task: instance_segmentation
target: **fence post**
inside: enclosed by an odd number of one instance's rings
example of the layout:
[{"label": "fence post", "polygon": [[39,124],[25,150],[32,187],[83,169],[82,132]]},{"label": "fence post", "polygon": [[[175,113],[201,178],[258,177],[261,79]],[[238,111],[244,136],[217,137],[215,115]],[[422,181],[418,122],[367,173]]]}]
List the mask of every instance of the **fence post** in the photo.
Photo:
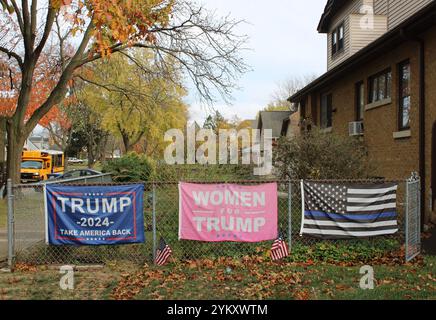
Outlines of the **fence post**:
[{"label": "fence post", "polygon": [[406,181],[406,199],[405,204],[406,208],[405,213],[405,256],[406,262],[413,260],[416,256],[420,254],[421,250],[421,223],[420,219],[421,217],[421,195],[421,187],[420,180],[417,176],[414,176]]},{"label": "fence post", "polygon": [[155,263],[156,254],[157,244],[156,216],[156,188],[155,184],[153,184],[152,191],[152,224],[153,242],[153,246],[152,250],[153,250],[152,254],[153,258],[153,263]]},{"label": "fence post", "polygon": [[288,240],[289,252],[291,252],[292,246],[292,183],[290,180],[288,183]]},{"label": "fence post", "polygon": [[14,197],[13,193],[12,180],[8,178],[7,183],[7,209],[8,231],[8,266],[10,270],[13,270],[15,257],[14,255],[15,251],[14,224]]},{"label": "fence post", "polygon": [[409,254],[408,255],[409,247],[409,213],[410,215],[409,208],[409,192],[410,180],[406,180],[406,187],[405,198],[406,196],[405,203],[405,261],[408,262]]}]

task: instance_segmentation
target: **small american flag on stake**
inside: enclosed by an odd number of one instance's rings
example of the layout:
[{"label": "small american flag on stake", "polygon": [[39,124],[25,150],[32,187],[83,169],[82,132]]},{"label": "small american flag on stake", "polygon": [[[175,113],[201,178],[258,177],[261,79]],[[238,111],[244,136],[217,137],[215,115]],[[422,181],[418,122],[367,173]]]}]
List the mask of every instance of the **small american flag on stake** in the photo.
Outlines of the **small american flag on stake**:
[{"label": "small american flag on stake", "polygon": [[289,252],[288,247],[286,243],[281,236],[276,240],[275,240],[272,246],[271,253],[271,257],[273,261],[278,261],[288,256],[289,256]]},{"label": "small american flag on stake", "polygon": [[161,237],[159,246],[156,252],[156,256],[155,261],[156,265],[160,266],[164,266],[168,261],[172,253],[172,251],[170,247],[165,241],[163,238],[162,239]]}]

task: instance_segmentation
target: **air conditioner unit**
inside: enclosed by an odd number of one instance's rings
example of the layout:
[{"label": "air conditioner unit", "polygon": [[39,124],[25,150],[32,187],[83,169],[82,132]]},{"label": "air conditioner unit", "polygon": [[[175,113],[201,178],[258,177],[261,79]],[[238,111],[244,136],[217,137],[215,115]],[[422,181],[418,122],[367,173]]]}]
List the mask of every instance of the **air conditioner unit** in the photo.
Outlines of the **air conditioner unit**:
[{"label": "air conditioner unit", "polygon": [[363,121],[360,121],[356,122],[350,122],[349,125],[349,135],[352,136],[359,136],[363,135],[364,131],[364,126]]}]

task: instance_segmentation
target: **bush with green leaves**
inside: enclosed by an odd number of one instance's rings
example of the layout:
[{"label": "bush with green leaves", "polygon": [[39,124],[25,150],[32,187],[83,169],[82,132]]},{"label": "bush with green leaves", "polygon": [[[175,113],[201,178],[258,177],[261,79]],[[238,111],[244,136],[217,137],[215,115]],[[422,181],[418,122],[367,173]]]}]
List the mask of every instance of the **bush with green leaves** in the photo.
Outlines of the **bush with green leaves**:
[{"label": "bush with green leaves", "polygon": [[152,179],[156,181],[168,182],[181,181],[193,181],[216,182],[251,180],[253,179],[253,167],[249,165],[202,165],[198,164],[188,165],[168,165],[160,162],[156,167],[155,173]]},{"label": "bush with green leaves", "polygon": [[130,153],[120,158],[111,161],[106,163],[103,168],[103,173],[112,173],[112,178],[114,182],[131,182],[148,181],[153,174],[154,170],[154,166],[152,161],[149,158],[142,154]]},{"label": "bush with green leaves", "polygon": [[401,245],[398,240],[385,238],[372,238],[374,239],[358,240],[345,240],[340,242],[320,241],[311,245],[306,245],[299,242],[294,243],[292,247],[292,252],[288,260],[295,262],[305,262],[310,260],[316,263],[339,263],[343,262],[356,263],[360,262],[364,263],[378,260],[390,254],[399,253]]},{"label": "bush with green leaves", "polygon": [[279,141],[277,149],[275,151],[275,167],[281,179],[316,179],[320,180],[329,179],[359,179],[371,177],[372,169],[368,160],[366,147],[361,140],[355,137],[345,136],[333,133],[324,133],[316,128],[311,131],[296,137],[290,138],[283,138]]}]

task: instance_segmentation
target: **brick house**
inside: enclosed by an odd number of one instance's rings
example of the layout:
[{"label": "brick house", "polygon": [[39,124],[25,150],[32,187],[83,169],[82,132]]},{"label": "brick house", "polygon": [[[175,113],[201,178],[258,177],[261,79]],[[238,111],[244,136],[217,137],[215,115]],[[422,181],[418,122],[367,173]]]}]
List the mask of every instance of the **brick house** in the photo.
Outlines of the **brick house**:
[{"label": "brick house", "polygon": [[327,72],[289,98],[291,102],[298,104],[302,120],[301,131],[310,130],[311,126],[321,127],[322,131],[354,136],[364,141],[368,148],[370,158],[377,170],[376,176],[391,179],[408,177],[413,172],[418,172],[422,179],[422,209],[424,222],[436,221],[436,190],[432,193],[432,189],[436,188],[436,89],[436,0],[329,0],[319,23],[318,32],[327,34],[328,66]]}]

